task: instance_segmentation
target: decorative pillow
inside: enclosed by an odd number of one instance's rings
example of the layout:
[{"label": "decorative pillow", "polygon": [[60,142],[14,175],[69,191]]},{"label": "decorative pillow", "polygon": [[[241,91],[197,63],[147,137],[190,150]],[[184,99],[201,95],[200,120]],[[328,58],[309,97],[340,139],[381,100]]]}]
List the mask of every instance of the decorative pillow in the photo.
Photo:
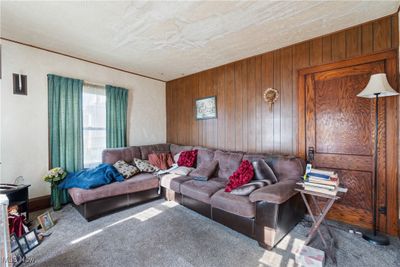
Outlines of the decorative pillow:
[{"label": "decorative pillow", "polygon": [[162,170],[165,170],[172,166],[173,162],[173,159],[171,153],[168,152],[166,153],[153,152],[153,153],[148,155],[150,164],[151,164],[157,167]]},{"label": "decorative pillow", "polygon": [[170,173],[179,175],[186,176],[194,170],[194,168],[190,167],[181,166],[177,168],[170,171],[168,172]]},{"label": "decorative pillow", "polygon": [[278,180],[276,176],[272,170],[269,166],[263,159],[258,159],[260,160],[255,161],[252,163],[254,170],[255,175],[254,176],[254,180],[267,180],[271,181],[272,184],[278,182]]},{"label": "decorative pillow", "polygon": [[177,163],[181,154],[181,152],[178,153],[173,156],[173,159],[176,164]]},{"label": "decorative pillow", "polygon": [[134,158],[134,162],[136,166],[141,172],[145,172],[152,173],[158,171],[159,169],[158,167],[154,166],[147,161],[146,160],[142,160],[137,158]]},{"label": "decorative pillow", "polygon": [[194,167],[195,165],[196,160],[197,156],[197,150],[192,150],[190,151],[183,151],[181,152],[177,163],[178,165],[179,166]]},{"label": "decorative pillow", "polygon": [[134,166],[129,164],[122,160],[119,160],[113,165],[121,175],[123,175],[125,179],[127,179],[141,172],[140,171],[136,166]]},{"label": "decorative pillow", "polygon": [[254,175],[254,170],[252,165],[249,161],[245,160],[243,160],[240,165],[238,169],[229,177],[229,181],[225,189],[225,192],[230,192],[234,189],[249,182],[253,177]]},{"label": "decorative pillow", "polygon": [[267,185],[269,185],[272,183],[268,180],[258,180],[256,181],[247,183],[237,188],[232,190],[230,193],[236,195],[247,196],[251,194],[254,190],[258,189]]},{"label": "decorative pillow", "polygon": [[212,177],[216,170],[219,164],[217,160],[213,160],[215,161],[208,162],[204,162],[192,172],[191,172],[189,176],[193,177],[193,179],[197,180],[206,181]]}]

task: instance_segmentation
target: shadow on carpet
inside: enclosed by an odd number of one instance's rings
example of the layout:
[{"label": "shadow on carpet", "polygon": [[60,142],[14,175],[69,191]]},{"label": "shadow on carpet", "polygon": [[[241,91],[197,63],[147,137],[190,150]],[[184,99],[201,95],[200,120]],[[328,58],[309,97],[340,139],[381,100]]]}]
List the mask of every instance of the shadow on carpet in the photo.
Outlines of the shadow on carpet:
[{"label": "shadow on carpet", "polygon": [[[48,231],[53,233],[48,237],[36,248],[27,255],[34,263],[25,262],[22,266],[174,266],[296,266],[294,251],[303,244],[308,230],[305,223],[298,224],[271,252],[258,247],[257,242],[175,203],[162,200],[157,200],[88,222],[70,205],[57,212],[53,212],[53,216],[57,221],[56,226]],[[336,252],[337,260],[337,266],[398,266],[400,244],[398,239],[393,239],[391,246],[382,248],[370,245],[359,237],[337,229],[332,229],[336,237],[339,248]],[[335,266],[331,261],[327,259],[326,266]]]}]

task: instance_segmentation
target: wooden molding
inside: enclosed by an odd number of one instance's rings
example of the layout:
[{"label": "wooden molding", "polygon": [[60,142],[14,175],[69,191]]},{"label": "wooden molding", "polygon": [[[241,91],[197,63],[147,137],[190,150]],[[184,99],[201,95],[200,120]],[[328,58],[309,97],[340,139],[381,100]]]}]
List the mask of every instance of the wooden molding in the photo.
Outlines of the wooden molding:
[{"label": "wooden molding", "polygon": [[32,212],[49,208],[51,206],[50,195],[44,195],[46,196],[42,196],[34,198],[29,199],[29,204],[28,202],[29,208],[29,212]]},{"label": "wooden molding", "polygon": [[68,57],[82,61],[93,64],[97,65],[111,69],[142,77],[162,82],[166,82],[167,81],[163,80],[156,78],[137,73],[119,68],[104,64],[86,59],[85,59],[75,56],[70,55],[52,50],[37,46],[29,44],[14,40],[3,37],[0,37],[0,40],[4,40],[10,42],[26,46],[37,49],[56,54]]}]

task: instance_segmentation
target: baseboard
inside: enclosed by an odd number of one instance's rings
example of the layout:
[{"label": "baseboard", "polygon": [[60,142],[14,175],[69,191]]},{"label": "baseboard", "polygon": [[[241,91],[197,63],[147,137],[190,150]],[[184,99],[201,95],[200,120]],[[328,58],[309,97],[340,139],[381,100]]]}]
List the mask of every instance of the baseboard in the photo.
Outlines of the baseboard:
[{"label": "baseboard", "polygon": [[32,212],[49,208],[51,206],[50,195],[45,195],[47,196],[42,196],[30,199],[29,200],[29,212]]}]

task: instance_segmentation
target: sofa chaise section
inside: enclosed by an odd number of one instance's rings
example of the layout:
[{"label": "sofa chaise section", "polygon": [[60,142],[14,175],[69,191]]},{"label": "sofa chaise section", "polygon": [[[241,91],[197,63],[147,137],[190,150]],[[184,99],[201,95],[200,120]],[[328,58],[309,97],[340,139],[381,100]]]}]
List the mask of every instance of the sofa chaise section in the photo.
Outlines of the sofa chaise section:
[{"label": "sofa chaise section", "polygon": [[[158,177],[149,173],[140,173],[131,178],[121,182],[116,182],[96,188],[87,190],[76,188],[68,189],[76,208],[86,220],[90,221],[109,213],[137,204],[152,200],[160,197],[160,185]],[[148,159],[148,154],[154,151],[158,151],[162,152],[170,150],[169,144],[155,144],[157,145],[135,146],[120,148],[105,149],[102,154],[102,162],[105,163],[113,164],[119,160],[123,160],[127,162],[133,162],[133,158]]]}]

